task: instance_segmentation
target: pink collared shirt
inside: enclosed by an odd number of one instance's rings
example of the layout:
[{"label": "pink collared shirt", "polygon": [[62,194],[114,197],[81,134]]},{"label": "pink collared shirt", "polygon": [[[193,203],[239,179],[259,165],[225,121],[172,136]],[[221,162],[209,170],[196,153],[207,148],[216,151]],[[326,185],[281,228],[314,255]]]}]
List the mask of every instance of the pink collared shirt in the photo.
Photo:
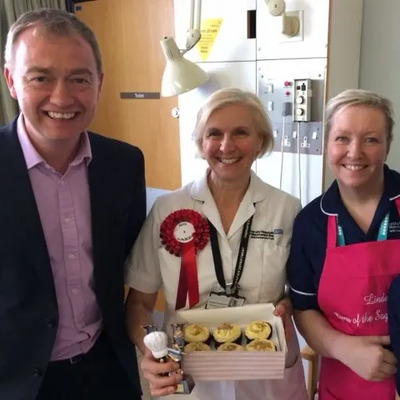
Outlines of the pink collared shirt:
[{"label": "pink collared shirt", "polygon": [[87,132],[83,133],[79,152],[63,176],[44,161],[32,144],[26,132],[23,116],[21,113],[17,126],[18,136],[23,152],[34,193],[49,254],[56,292],[59,315],[59,321],[55,344],[51,356],[51,360],[57,360],[69,358],[81,353],[86,353],[93,345],[101,331],[102,319],[94,291],[90,199],[87,167],[92,157],[89,139]]}]

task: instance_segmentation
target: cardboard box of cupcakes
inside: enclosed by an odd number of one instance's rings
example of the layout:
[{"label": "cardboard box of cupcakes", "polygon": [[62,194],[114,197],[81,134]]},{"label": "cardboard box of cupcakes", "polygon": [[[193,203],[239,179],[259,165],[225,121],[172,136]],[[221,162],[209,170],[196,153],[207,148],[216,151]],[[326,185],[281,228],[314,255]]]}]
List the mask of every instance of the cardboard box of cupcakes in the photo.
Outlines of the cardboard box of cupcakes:
[{"label": "cardboard box of cupcakes", "polygon": [[183,371],[197,380],[215,381],[220,380],[283,379],[287,347],[282,319],[273,315],[274,308],[273,304],[256,304],[239,307],[215,309],[196,309],[177,312],[177,320],[184,342]]}]

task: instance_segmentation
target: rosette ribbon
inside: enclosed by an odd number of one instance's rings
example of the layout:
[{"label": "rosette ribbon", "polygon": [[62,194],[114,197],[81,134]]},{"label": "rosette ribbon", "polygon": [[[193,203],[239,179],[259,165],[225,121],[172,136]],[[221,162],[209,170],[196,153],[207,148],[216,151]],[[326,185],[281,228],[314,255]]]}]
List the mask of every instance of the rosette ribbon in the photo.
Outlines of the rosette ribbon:
[{"label": "rosette ribbon", "polygon": [[176,303],[175,309],[178,310],[184,308],[188,297],[190,309],[199,303],[199,289],[196,258],[196,254],[205,247],[209,239],[209,229],[207,221],[202,215],[195,211],[190,209],[182,209],[169,214],[162,223],[160,227],[160,236],[161,242],[169,253],[181,258],[181,264]]}]

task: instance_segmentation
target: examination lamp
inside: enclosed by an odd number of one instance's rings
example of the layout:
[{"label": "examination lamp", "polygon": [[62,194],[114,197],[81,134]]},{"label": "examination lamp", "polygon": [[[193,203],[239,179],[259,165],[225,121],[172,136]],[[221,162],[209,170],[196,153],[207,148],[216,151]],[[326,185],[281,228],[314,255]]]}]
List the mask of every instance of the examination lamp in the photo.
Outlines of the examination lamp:
[{"label": "examination lamp", "polygon": [[[201,37],[200,29],[201,19],[201,0],[191,0],[190,19],[190,25],[187,32],[186,43],[186,49],[182,50],[178,48],[174,38],[167,37],[160,41],[163,53],[166,60],[166,64],[162,79],[161,94],[164,97],[169,97],[181,94],[203,85],[208,79],[207,73],[196,64],[186,59],[183,55],[193,48],[199,41]],[[195,2],[196,4],[196,22],[195,19]]]}]

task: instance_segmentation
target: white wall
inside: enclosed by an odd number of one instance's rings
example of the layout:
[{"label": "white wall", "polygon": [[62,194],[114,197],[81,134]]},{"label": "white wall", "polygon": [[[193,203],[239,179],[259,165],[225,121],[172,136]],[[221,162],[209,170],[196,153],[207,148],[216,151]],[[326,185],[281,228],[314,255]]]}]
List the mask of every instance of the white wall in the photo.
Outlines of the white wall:
[{"label": "white wall", "polygon": [[[197,63],[211,76],[210,81],[201,88],[193,90],[179,97],[180,118],[180,135],[182,176],[182,184],[186,184],[204,173],[206,162],[195,158],[195,148],[191,135],[195,121],[197,111],[211,93],[222,87],[235,86],[259,94],[262,101],[266,98],[259,92],[260,82],[264,79],[272,80],[277,91],[283,91],[283,83],[294,78],[324,79],[327,65],[329,10],[329,0],[286,0],[287,12],[301,10],[302,16],[301,38],[289,39],[280,34],[280,19],[270,15],[264,0],[203,0],[202,19],[219,18],[223,21],[207,59],[201,59],[197,48],[193,49],[184,56]],[[300,192],[304,205],[322,193],[323,182],[323,155],[301,155],[300,160],[297,153],[285,153],[283,167],[281,164],[282,154],[280,150],[254,163],[254,169],[263,180],[275,186],[280,186],[280,175],[283,175],[282,189],[298,197]],[[189,19],[189,0],[175,0],[176,41],[182,48]],[[247,11],[257,9],[257,27],[256,38],[247,38]],[[324,99],[323,90],[319,94],[319,107],[322,111]],[[279,101],[283,98],[273,98],[277,110],[281,110]],[[299,176],[298,165],[301,165],[302,177]],[[322,120],[322,115],[318,116],[317,122]],[[272,119],[273,124],[278,121]]]},{"label": "white wall", "polygon": [[395,113],[395,119],[396,125],[394,131],[394,140],[388,160],[389,165],[395,169],[400,170],[400,140],[398,137],[400,129],[400,37],[398,32],[400,11],[400,0],[364,0],[364,7],[362,31],[361,59],[360,74],[360,88],[374,91],[388,98],[393,102]]}]

